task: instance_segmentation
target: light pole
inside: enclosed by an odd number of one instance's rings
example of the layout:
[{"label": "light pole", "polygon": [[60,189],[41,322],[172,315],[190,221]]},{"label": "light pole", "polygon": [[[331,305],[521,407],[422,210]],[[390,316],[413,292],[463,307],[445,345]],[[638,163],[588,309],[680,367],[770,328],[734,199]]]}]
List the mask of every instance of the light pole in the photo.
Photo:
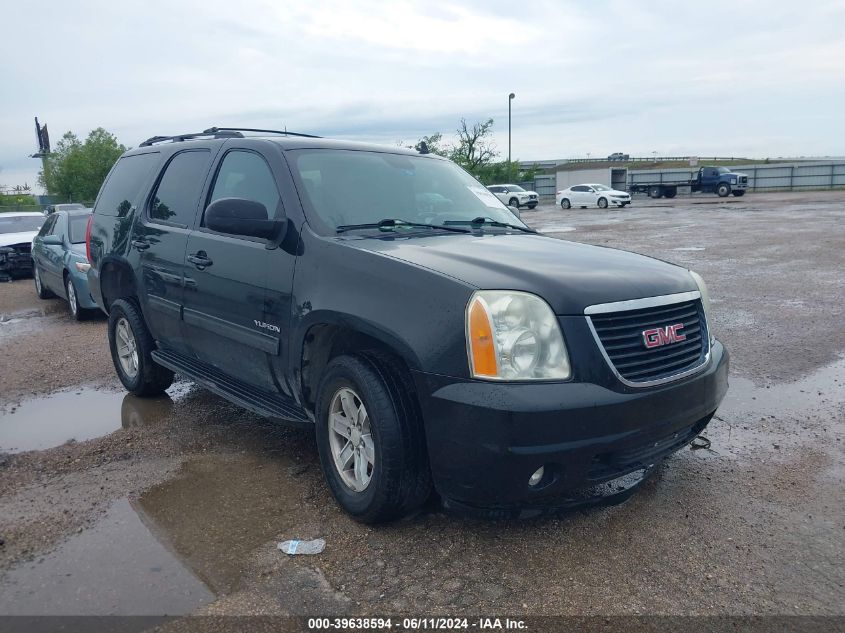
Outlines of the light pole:
[{"label": "light pole", "polygon": [[511,163],[511,101],[515,98],[515,94],[513,92],[509,94],[508,111],[508,162]]}]

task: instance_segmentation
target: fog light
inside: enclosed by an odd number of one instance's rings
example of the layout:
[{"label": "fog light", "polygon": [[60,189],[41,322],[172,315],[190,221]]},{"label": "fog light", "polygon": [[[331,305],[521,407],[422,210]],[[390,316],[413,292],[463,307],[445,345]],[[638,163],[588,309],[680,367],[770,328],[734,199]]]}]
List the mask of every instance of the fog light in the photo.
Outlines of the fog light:
[{"label": "fog light", "polygon": [[543,478],[544,474],[544,467],[542,466],[533,473],[529,479],[529,486],[532,487],[538,485]]}]

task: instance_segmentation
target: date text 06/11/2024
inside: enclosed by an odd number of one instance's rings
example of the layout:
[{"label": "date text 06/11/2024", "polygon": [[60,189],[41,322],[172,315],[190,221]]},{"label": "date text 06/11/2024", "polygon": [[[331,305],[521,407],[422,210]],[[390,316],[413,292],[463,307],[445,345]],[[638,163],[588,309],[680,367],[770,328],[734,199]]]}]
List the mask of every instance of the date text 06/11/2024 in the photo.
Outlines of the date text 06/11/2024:
[{"label": "date text 06/11/2024", "polygon": [[402,618],[356,618],[309,618],[307,624],[309,630],[389,630],[408,631],[431,630],[527,630],[526,622],[519,619],[488,617],[482,617],[477,619],[440,617]]}]

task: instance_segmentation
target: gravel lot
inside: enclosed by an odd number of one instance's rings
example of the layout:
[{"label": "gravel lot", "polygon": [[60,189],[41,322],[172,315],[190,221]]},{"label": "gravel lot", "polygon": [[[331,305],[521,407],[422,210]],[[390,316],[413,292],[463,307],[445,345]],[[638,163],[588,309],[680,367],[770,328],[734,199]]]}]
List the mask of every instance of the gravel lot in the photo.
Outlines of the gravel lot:
[{"label": "gravel lot", "polygon": [[[845,615],[845,307],[845,191],[795,194],[750,194],[741,199],[683,198],[658,202],[639,197],[626,210],[561,210],[550,205],[522,213],[527,223],[555,237],[632,250],[691,267],[707,278],[714,301],[716,332],[732,352],[731,392],[708,430],[712,450],[680,451],[627,503],[540,521],[485,522],[444,515],[435,504],[420,515],[379,529],[358,525],[339,511],[321,477],[312,435],[267,423],[188,383],[176,383],[167,397],[145,401],[121,393],[108,353],[104,319],[74,323],[60,300],[38,301],[30,279],[0,285],[0,452],[0,480],[0,614],[468,614],[768,614]],[[287,557],[274,548],[279,539],[325,537],[328,546],[319,557]]]}]

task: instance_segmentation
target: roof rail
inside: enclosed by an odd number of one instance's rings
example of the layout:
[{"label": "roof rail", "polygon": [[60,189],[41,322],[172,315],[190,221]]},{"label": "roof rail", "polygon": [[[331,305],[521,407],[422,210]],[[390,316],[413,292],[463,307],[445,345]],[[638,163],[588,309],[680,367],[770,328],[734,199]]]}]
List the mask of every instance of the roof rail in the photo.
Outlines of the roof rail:
[{"label": "roof rail", "polygon": [[192,133],[170,136],[153,136],[142,142],[139,146],[144,147],[150,146],[154,144],[169,141],[174,142],[178,142],[195,138],[212,136],[214,138],[243,138],[243,134],[237,131],[211,128],[212,131],[207,130],[202,132]]},{"label": "roof rail", "polygon": [[246,132],[269,133],[276,134],[309,138],[322,138],[316,135],[303,133],[292,132],[285,130],[277,130],[253,128],[229,127],[212,127],[205,130],[205,133],[210,134],[216,134],[226,132]]}]

